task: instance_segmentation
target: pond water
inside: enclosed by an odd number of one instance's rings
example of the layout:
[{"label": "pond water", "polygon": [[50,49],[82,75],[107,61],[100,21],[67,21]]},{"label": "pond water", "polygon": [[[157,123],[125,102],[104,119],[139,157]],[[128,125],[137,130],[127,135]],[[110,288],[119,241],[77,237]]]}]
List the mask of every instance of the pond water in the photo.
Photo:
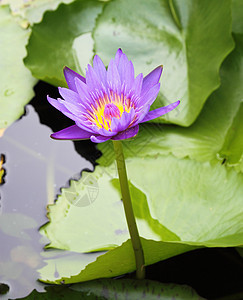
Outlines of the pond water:
[{"label": "pond water", "polygon": [[[53,203],[61,187],[68,186],[70,179],[79,179],[83,169],[93,170],[93,164],[79,154],[89,152],[91,162],[95,160],[96,148],[88,142],[73,143],[72,141],[56,141],[51,139],[50,134],[54,131],[39,121],[47,120],[48,125],[57,130],[65,127],[66,118],[57,114],[46,101],[46,95],[41,95],[33,99],[32,104],[27,106],[25,115],[9,127],[0,139],[0,153],[4,158],[4,181],[0,188],[0,282],[9,285],[10,289],[8,294],[0,297],[7,299],[26,296],[34,288],[39,291],[43,291],[43,284],[37,281],[39,275],[37,271],[45,265],[43,257],[43,248],[49,241],[38,233],[38,228],[47,222],[46,211],[46,205]],[[52,256],[65,257],[69,255],[80,257],[80,254],[68,253],[64,251],[56,251]],[[36,88],[43,93],[42,82]],[[50,87],[50,93],[56,93],[56,89]],[[45,84],[45,93],[48,88]]]}]

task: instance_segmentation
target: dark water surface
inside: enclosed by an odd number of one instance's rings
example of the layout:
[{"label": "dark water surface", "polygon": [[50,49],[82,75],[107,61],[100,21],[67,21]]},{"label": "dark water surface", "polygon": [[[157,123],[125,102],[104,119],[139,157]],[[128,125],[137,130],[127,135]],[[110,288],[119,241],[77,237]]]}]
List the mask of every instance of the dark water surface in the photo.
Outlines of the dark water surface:
[{"label": "dark water surface", "polygon": [[[10,290],[8,294],[0,297],[2,299],[6,299],[27,296],[34,288],[39,291],[43,291],[43,285],[37,281],[39,275],[37,270],[44,266],[43,258],[41,255],[44,245],[49,242],[37,232],[39,227],[48,221],[46,214],[46,206],[53,202],[62,187],[67,186],[70,179],[79,179],[81,171],[85,169],[94,170],[91,162],[81,156],[82,151],[90,154],[90,161],[95,160],[96,151],[94,145],[91,151],[87,150],[87,142],[81,142],[75,144],[71,141],[56,141],[51,139],[50,135],[53,131],[50,127],[56,130],[64,128],[69,121],[53,109],[46,100],[46,93],[57,93],[55,89],[41,83],[36,88],[38,97],[34,98],[26,108],[26,114],[7,129],[0,141],[0,152],[4,157],[3,167],[5,171],[4,182],[0,187],[0,282],[10,285]],[[40,119],[45,121],[49,126],[41,124]],[[60,255],[66,255],[61,250]],[[78,152],[74,149],[79,148]]]}]

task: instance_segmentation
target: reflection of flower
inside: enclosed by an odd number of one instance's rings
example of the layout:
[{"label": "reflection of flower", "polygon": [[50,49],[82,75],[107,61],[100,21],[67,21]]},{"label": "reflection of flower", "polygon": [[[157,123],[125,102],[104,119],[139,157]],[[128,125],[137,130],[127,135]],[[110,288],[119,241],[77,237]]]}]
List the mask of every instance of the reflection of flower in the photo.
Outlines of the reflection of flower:
[{"label": "reflection of flower", "polygon": [[134,136],[138,133],[139,123],[145,122],[158,117],[174,109],[181,102],[178,101],[167,106],[149,111],[151,105],[157,97],[160,87],[159,81],[162,70],[162,66],[158,67],[145,77],[141,74],[134,78],[134,68],[132,62],[128,60],[126,55],[119,49],[116,54],[115,59],[111,59],[107,71],[100,58],[96,55],[93,61],[93,67],[88,65],[85,78],[68,68],[64,67],[64,73],[69,89],[63,88],[59,88],[59,92],[64,99],[53,99],[48,96],[48,101],[56,108],[71,119],[77,124],[50,135],[56,139],[70,139],[74,140],[85,139],[91,139],[91,141],[98,143],[108,140],[120,140],[129,138]]}]

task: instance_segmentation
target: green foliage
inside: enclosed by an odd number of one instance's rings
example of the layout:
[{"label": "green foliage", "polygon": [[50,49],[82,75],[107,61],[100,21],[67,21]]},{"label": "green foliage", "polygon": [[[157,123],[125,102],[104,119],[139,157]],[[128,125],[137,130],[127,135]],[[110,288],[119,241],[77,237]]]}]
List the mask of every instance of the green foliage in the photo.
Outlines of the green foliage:
[{"label": "green foliage", "polygon": [[[101,278],[108,278],[118,276],[135,270],[134,255],[130,239],[120,246],[101,255],[93,262],[89,263],[78,272],[80,273],[74,272],[75,268],[70,265],[70,269],[68,270],[59,271],[59,266],[58,261],[45,261],[50,264],[44,268],[39,270],[40,274],[40,280],[47,283],[52,283],[61,284],[64,280],[65,284],[81,282]],[[145,255],[145,264],[149,265],[161,260],[164,260],[176,255],[199,248],[200,247],[173,242],[161,242],[150,240],[148,240],[141,238],[142,244]],[[58,276],[55,277],[53,264],[58,272]]]},{"label": "green foliage", "polygon": [[[241,222],[242,214],[241,205],[243,189],[242,184],[242,174],[225,168],[225,166],[219,165],[212,166],[208,163],[195,162],[189,159],[178,159],[172,156],[159,156],[155,158],[147,157],[143,160],[134,157],[127,160],[128,174],[132,184],[130,185],[134,209],[140,234],[143,238],[143,244],[146,264],[150,264],[193,249],[197,246],[218,247],[236,246],[242,244],[243,229]],[[77,206],[78,202],[73,203],[72,199],[83,198],[90,187],[81,182],[72,182],[70,189],[63,189],[55,205],[49,207],[49,214],[50,222],[40,230],[52,241],[49,246],[73,251],[82,252],[111,249],[118,245],[120,246],[99,257],[96,262],[89,265],[77,276],[66,279],[68,283],[89,280],[101,277],[110,277],[133,271],[135,267],[130,242],[121,245],[128,237],[120,195],[117,189],[117,183],[110,179],[116,177],[115,164],[108,167],[97,167],[92,175],[99,189],[95,199],[88,207]],[[51,281],[48,274],[41,274],[44,281]],[[80,230],[73,230],[73,228],[80,228]],[[59,278],[59,282],[64,278]]]},{"label": "green foliage", "polygon": [[[107,63],[117,48],[121,47],[133,62],[138,73],[142,72],[147,73],[160,64],[164,64],[164,71],[162,77],[162,84],[159,97],[152,107],[156,108],[180,99],[180,114],[170,113],[165,120],[184,126],[188,126],[194,122],[208,97],[219,85],[219,78],[218,73],[221,63],[233,48],[233,43],[231,35],[231,22],[230,1],[225,1],[223,6],[221,0],[213,1],[209,0],[203,1],[198,0],[190,1],[179,0],[175,1],[170,0],[134,1],[125,0],[121,1],[113,1],[107,4],[103,12],[98,18],[96,27],[94,32],[95,50]],[[160,117],[154,122],[161,122]],[[111,46],[107,47],[107,41]]]},{"label": "green foliage", "polygon": [[[225,165],[234,166],[243,170],[242,165],[243,149],[242,145],[243,141],[242,126],[242,103],[243,85],[241,84],[243,80],[243,35],[234,35],[236,46],[235,50],[229,55],[223,64],[221,70],[221,87],[210,96],[201,113],[195,123],[188,128],[154,124],[143,124],[137,137],[131,140],[124,141],[124,150],[127,158],[132,157],[135,155],[143,158],[147,156],[155,157],[159,154],[165,155],[172,153],[178,158],[189,157],[198,161],[209,161],[213,163],[222,162],[225,158]],[[114,161],[113,144],[108,142],[98,145],[103,154],[98,162],[103,165],[108,165]],[[180,114],[180,105],[178,109]]]},{"label": "green foliage", "polygon": [[[147,73],[159,64],[164,64],[164,71],[161,92],[160,96],[153,107],[156,108],[179,99],[183,101],[180,106],[180,115],[171,113],[168,121],[185,126],[189,125],[195,120],[208,97],[219,85],[219,78],[218,73],[221,63],[233,48],[233,43],[231,35],[231,15],[230,8],[231,2],[227,0],[222,6],[220,0],[214,1],[207,0],[203,2],[199,0],[191,2],[181,1],[172,2],[167,0],[161,1],[156,0],[150,1],[112,1],[106,4],[105,8],[98,18],[93,33],[95,44],[95,50],[107,64],[118,48],[122,47],[129,57],[134,62],[137,72]],[[68,66],[83,73],[80,60],[86,58],[85,66],[92,55],[92,42],[91,35],[86,35],[94,28],[94,21],[101,9],[101,3],[92,1],[80,1],[67,6],[62,5],[55,13],[46,14],[43,22],[33,27],[33,32],[28,47],[28,56],[25,62],[34,76],[57,85],[64,84],[61,71],[64,65]],[[144,11],[150,12],[144,15]],[[213,13],[216,9],[218,14]],[[56,27],[57,22],[60,26]]]},{"label": "green foliage", "polygon": [[23,65],[23,59],[26,54],[25,46],[27,42],[30,32],[29,30],[24,30],[18,26],[13,17],[10,15],[8,7],[4,6],[0,6],[0,38],[1,42],[0,61],[1,78],[0,83],[0,128],[5,128],[18,118],[24,113],[24,105],[28,103],[34,95],[32,88],[36,81],[32,76],[29,70]]},{"label": "green foliage", "polygon": [[197,295],[195,291],[189,287],[184,285],[168,284],[162,284],[158,282],[149,280],[143,280],[141,281],[129,279],[111,280],[103,279],[80,284],[73,285],[71,288],[72,290],[86,292],[92,295],[96,295],[99,297],[104,297],[104,299],[116,299],[125,300],[131,297],[135,300],[142,299],[147,299],[154,300],[160,297],[166,300],[173,299],[177,300],[181,299],[186,299],[188,298],[197,300],[204,299]]},{"label": "green foliage", "polygon": [[9,5],[12,15],[18,17],[17,21],[18,20],[21,26],[25,28],[29,26],[30,24],[33,25],[33,23],[38,23],[43,20],[42,19],[44,13],[48,10],[54,10],[58,7],[60,3],[65,3],[67,4],[72,2],[75,0],[19,0],[2,0],[0,5]]},{"label": "green foliage", "polygon": [[[142,299],[147,299],[151,300],[160,298],[166,300],[186,300],[184,299],[198,300],[203,299],[191,288],[185,285],[167,284],[162,284],[158,282],[149,280],[143,280],[141,281],[129,279],[112,280],[104,279],[102,280],[98,280],[85,283],[72,285],[70,288],[62,286],[51,286],[46,288],[46,293],[38,293],[37,291],[33,291],[29,296],[20,299],[31,300],[36,300],[67,299],[95,299],[101,300],[110,299],[118,299],[122,300],[131,299],[130,297],[135,300]],[[128,294],[130,298],[127,298]]]},{"label": "green foliage", "polygon": [[58,9],[54,12],[47,12],[44,17],[43,21],[39,24],[34,25],[27,49],[28,55],[25,60],[25,64],[31,71],[33,75],[37,78],[58,86],[62,86],[66,85],[63,73],[63,67],[66,66],[83,74],[82,61],[84,62],[85,67],[93,55],[93,42],[91,36],[91,32],[93,29],[97,15],[101,12],[102,6],[102,2],[95,0],[89,1],[81,0],[68,5],[60,5]]}]

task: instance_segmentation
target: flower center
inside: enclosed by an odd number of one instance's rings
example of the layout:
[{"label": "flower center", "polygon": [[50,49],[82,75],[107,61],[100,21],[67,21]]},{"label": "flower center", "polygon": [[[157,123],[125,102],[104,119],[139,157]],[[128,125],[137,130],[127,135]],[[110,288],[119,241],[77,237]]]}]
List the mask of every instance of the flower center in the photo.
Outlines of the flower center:
[{"label": "flower center", "polygon": [[109,103],[105,105],[104,114],[104,118],[109,121],[111,121],[113,117],[115,117],[119,119],[120,119],[121,115],[121,113],[119,109],[116,105],[112,103]]},{"label": "flower center", "polygon": [[93,112],[89,111],[89,114],[88,119],[99,128],[103,128],[109,131],[111,131],[111,122],[113,117],[120,119],[124,111],[128,112],[129,113],[132,107],[130,99],[126,98],[123,94],[119,95],[115,94],[116,93],[111,92],[109,96],[108,95],[104,95],[104,97],[98,99],[95,106],[93,104],[92,106]]}]

